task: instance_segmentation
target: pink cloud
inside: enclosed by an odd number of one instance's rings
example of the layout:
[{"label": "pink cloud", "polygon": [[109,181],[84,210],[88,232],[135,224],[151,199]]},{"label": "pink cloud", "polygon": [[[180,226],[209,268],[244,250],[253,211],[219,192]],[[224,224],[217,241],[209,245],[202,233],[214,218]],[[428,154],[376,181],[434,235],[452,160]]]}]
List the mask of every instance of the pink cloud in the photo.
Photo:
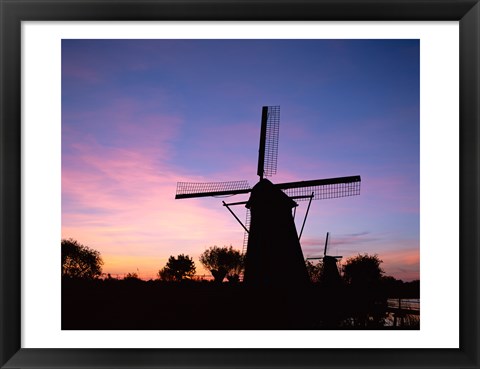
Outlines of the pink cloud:
[{"label": "pink cloud", "polygon": [[404,249],[396,249],[384,251],[381,258],[384,262],[382,266],[385,271],[386,275],[391,275],[397,278],[405,281],[409,281],[417,279],[420,279],[420,253],[419,248],[408,248]]},{"label": "pink cloud", "polygon": [[[216,244],[221,246],[233,244],[239,248],[244,234],[240,227],[221,205],[220,200],[210,199],[175,200],[176,182],[183,179],[167,164],[156,161],[157,156],[146,152],[77,144],[76,155],[69,159],[69,165],[65,165],[62,174],[62,192],[64,205],[62,211],[62,237],[67,238],[72,237],[83,243],[100,251],[105,261],[105,272],[121,270],[118,260],[149,258],[162,262],[163,265],[155,265],[156,271],[163,266],[170,255],[185,253],[195,257],[198,271],[202,271],[197,256],[207,247]],[[153,273],[154,267],[148,262],[138,266],[146,273]],[[125,272],[130,272],[134,262],[127,262],[125,266]]]}]

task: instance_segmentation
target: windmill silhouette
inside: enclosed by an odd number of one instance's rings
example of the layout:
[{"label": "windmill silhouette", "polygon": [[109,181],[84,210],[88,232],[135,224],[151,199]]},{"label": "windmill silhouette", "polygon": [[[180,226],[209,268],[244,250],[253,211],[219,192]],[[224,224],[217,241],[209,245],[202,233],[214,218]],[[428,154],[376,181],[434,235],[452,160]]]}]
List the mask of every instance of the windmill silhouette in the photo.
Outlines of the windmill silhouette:
[{"label": "windmill silhouette", "polygon": [[318,260],[323,259],[326,257],[331,258],[335,258],[333,259],[338,260],[342,258],[344,256],[331,256],[327,255],[327,251],[329,239],[329,232],[326,233],[326,238],[324,248],[324,252],[323,256],[319,257],[308,257],[307,260]]},{"label": "windmill silhouette", "polygon": [[[246,181],[234,181],[201,183],[177,182],[176,199],[203,197],[225,196],[250,193],[249,201],[226,204],[222,202],[248,233],[248,240],[245,261],[244,283],[254,286],[296,286],[309,284],[309,278],[291,210],[298,206],[295,200],[326,199],[360,195],[361,176],[355,176],[273,184],[266,177],[276,174],[277,164],[280,111],[280,106],[263,106],[262,111],[259,153],[257,171],[260,180],[252,189]],[[250,213],[250,228],[246,227],[231,210],[229,206],[245,204]]]},{"label": "windmill silhouette", "polygon": [[326,237],[323,256],[319,257],[308,257],[307,260],[323,260],[323,268],[321,280],[324,285],[329,286],[334,286],[339,284],[341,278],[340,277],[339,271],[337,266],[337,262],[343,257],[341,256],[333,256],[327,255],[327,251],[329,239],[329,232],[327,232]]}]

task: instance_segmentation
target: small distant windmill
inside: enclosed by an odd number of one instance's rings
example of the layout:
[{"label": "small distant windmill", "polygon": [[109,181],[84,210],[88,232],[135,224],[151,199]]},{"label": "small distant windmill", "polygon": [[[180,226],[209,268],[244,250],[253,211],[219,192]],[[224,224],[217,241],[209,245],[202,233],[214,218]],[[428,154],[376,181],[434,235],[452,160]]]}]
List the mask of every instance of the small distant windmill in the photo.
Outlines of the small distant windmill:
[{"label": "small distant windmill", "polygon": [[[309,278],[291,210],[298,205],[294,200],[326,199],[360,195],[360,176],[355,176],[273,184],[266,177],[276,174],[277,164],[280,106],[264,106],[262,110],[261,127],[257,174],[260,180],[252,189],[246,181],[211,182],[205,183],[177,182],[176,199],[233,195],[250,193],[249,201],[226,204],[222,202],[248,233],[248,239],[245,263],[244,282],[255,286],[290,285],[308,284]],[[228,206],[244,204],[250,212],[250,228],[246,227]]]},{"label": "small distant windmill", "polygon": [[306,260],[323,260],[323,268],[321,280],[324,285],[330,285],[337,284],[340,279],[339,269],[338,271],[337,263],[343,256],[331,256],[327,255],[327,250],[329,238],[329,233],[327,231],[325,244],[324,249],[324,253],[322,257],[310,257]]},{"label": "small distant windmill", "polygon": [[344,256],[329,256],[327,255],[327,251],[329,239],[329,232],[326,233],[326,238],[324,248],[324,253],[322,257],[308,257],[307,260],[318,260],[326,258],[324,257],[333,258],[337,260],[339,260]]}]

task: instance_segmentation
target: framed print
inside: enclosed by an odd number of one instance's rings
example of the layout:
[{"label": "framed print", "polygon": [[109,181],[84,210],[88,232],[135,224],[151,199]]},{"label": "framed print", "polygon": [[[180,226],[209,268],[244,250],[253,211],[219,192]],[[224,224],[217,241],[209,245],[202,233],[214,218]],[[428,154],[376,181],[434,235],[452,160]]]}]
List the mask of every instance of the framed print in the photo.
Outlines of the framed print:
[{"label": "framed print", "polygon": [[478,368],[478,240],[479,6],[477,1],[299,2],[125,2],[19,2],[2,0],[1,201],[1,366],[7,368],[30,367],[409,367]]}]

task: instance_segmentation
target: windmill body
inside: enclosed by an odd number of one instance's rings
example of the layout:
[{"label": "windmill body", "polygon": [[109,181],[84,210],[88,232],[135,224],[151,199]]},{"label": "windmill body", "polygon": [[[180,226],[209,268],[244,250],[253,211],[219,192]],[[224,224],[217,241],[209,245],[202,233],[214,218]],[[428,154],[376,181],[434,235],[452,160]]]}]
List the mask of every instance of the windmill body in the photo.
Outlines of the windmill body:
[{"label": "windmill body", "polygon": [[292,215],[292,208],[296,207],[297,203],[275,186],[267,179],[261,179],[253,188],[246,207],[250,209],[251,219],[245,265],[244,282],[249,285],[260,286],[294,286],[305,285],[309,282],[309,278],[294,221]]},{"label": "windmill body", "polygon": [[341,282],[341,278],[339,273],[337,264],[338,260],[336,257],[330,256],[323,256],[323,264],[322,283],[327,286],[338,286]]},{"label": "windmill body", "polygon": [[176,199],[212,196],[220,196],[250,193],[249,201],[229,204],[222,203],[234,214],[228,206],[244,204],[250,211],[250,225],[249,229],[242,225],[248,232],[248,240],[244,276],[244,282],[251,286],[265,287],[276,286],[299,286],[307,284],[309,279],[292,212],[292,208],[297,206],[296,200],[326,199],[358,195],[360,191],[360,176],[343,177],[274,184],[264,177],[275,174],[278,146],[279,120],[279,106],[264,106],[262,110],[262,115],[257,173],[260,179],[258,183],[252,188],[244,181],[199,183],[179,182],[177,188]]}]

